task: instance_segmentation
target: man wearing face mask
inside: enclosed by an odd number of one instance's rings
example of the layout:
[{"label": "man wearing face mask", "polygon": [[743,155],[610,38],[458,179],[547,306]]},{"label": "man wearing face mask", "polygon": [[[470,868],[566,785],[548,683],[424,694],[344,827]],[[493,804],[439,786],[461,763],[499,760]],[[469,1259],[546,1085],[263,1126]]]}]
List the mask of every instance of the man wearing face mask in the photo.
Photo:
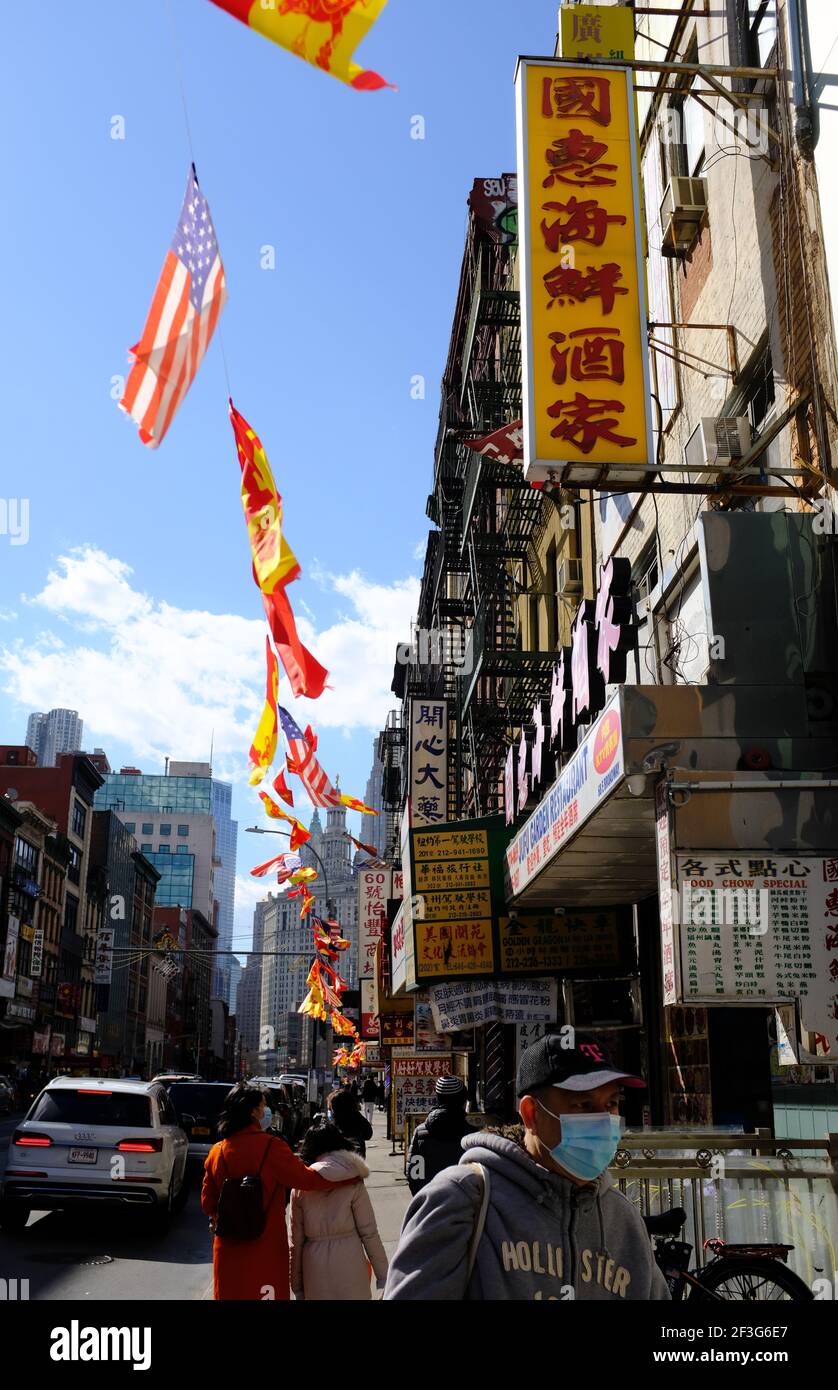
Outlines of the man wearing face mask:
[{"label": "man wearing face mask", "polygon": [[619,1103],[622,1087],[643,1087],[645,1082],[616,1068],[599,1043],[577,1032],[573,1039],[555,1032],[539,1040],[522,1054],[516,1084],[521,1125],[481,1131],[462,1139],[463,1155],[458,1165],[441,1171],[415,1198],[408,1209],[398,1245],[390,1265],[384,1300],[545,1300],[628,1301],[669,1300],[668,1287],[654,1260],[650,1240],[636,1208],[618,1191],[606,1169],[615,1156],[620,1134]]}]

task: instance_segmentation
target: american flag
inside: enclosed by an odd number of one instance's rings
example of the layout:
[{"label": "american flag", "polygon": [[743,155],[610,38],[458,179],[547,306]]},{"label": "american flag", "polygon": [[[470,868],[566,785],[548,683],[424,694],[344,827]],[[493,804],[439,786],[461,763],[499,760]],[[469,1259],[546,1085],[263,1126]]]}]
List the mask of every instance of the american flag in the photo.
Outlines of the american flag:
[{"label": "american flag", "polygon": [[133,364],[120,405],[137,424],[142,442],[154,448],[159,445],[198,371],[227,296],[223,266],[207,202],[200,190],[193,165],[188,177],[186,191],[176,231],[166,258],[140,341],[129,351]]},{"label": "american flag", "polygon": [[317,807],[332,807],[340,804],[340,793],[336,791],[316,757],[314,749],[288,712],[282,707],[278,705],[278,712],[283,731],[289,746],[288,770],[299,776],[313,805]]}]

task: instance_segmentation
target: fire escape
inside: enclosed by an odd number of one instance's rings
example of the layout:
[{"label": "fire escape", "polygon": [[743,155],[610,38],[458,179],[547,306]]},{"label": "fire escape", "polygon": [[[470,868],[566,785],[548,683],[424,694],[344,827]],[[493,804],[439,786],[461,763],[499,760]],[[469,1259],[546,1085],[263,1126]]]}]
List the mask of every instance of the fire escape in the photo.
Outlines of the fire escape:
[{"label": "fire escape", "polygon": [[547,497],[524,482],[520,465],[499,463],[466,447],[464,440],[483,436],[521,418],[520,300],[514,277],[516,246],[495,239],[470,218],[443,390],[435,457],[435,482],[426,511],[439,530],[430,534],[419,606],[418,625],[443,634],[441,660],[430,665],[419,660],[406,674],[403,694],[446,696],[456,725],[449,749],[449,814],[455,817],[487,815],[503,809],[503,766],[513,729],[529,718],[534,702],[549,681],[551,654],[523,650],[518,612],[521,587],[514,573],[524,570],[529,550],[552,504]]}]

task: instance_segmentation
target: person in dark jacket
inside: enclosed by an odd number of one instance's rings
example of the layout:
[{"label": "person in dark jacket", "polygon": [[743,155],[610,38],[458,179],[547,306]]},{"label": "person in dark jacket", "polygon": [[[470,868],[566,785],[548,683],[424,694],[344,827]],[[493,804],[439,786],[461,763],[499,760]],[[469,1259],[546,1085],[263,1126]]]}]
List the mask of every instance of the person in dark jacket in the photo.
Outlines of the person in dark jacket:
[{"label": "person in dark jacket", "polygon": [[461,1140],[472,1131],[465,1114],[467,1095],[465,1085],[459,1077],[438,1077],[435,1087],[436,1105],[427,1118],[414,1132],[409,1151],[406,1169],[409,1188],[414,1197],[437,1173],[448,1167],[458,1164],[462,1156]]},{"label": "person in dark jacket", "polygon": [[372,1122],[373,1113],[378,1091],[377,1084],[372,1076],[368,1075],[364,1081],[361,1094],[364,1115],[368,1122]]},{"label": "person in dark jacket", "polygon": [[345,1137],[353,1141],[361,1157],[364,1158],[366,1153],[366,1141],[372,1138],[373,1132],[372,1126],[360,1112],[359,1100],[348,1091],[336,1090],[328,1096],[328,1107],[333,1121]]}]

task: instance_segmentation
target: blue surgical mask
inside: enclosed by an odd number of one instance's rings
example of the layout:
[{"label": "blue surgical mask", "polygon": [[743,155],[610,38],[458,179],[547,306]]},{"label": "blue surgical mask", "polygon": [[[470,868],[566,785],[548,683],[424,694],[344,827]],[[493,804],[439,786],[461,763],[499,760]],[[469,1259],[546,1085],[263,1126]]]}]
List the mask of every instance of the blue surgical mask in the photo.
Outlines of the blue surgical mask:
[{"label": "blue surgical mask", "polygon": [[260,1125],[263,1130],[268,1130],[271,1126],[273,1115],[272,1110],[266,1106],[264,1111],[260,1118]]},{"label": "blue surgical mask", "polygon": [[562,1137],[560,1143],[550,1150],[551,1156],[566,1172],[583,1181],[592,1181],[601,1175],[612,1161],[618,1146],[623,1124],[620,1117],[606,1112],[586,1114],[564,1114],[558,1117],[537,1101],[542,1109],[560,1122]]}]

